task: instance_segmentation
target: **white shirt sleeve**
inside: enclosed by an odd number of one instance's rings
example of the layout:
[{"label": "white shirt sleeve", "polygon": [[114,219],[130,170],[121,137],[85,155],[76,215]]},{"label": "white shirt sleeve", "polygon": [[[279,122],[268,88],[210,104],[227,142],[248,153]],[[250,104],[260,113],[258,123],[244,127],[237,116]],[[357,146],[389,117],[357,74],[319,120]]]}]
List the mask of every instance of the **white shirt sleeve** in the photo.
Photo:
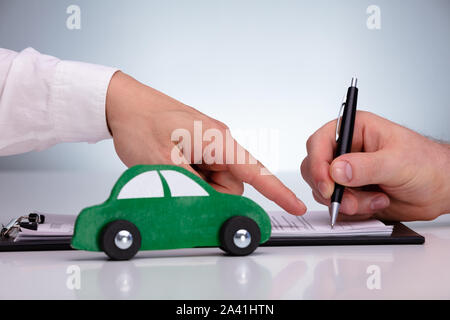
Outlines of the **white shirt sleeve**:
[{"label": "white shirt sleeve", "polygon": [[0,48],[0,156],[16,154],[36,150],[42,150],[61,142],[85,142],[94,143],[111,137],[107,127],[105,109],[106,95],[110,80],[117,69],[98,65],[71,61],[62,61],[54,57],[42,54],[31,48],[27,48],[19,53]]}]

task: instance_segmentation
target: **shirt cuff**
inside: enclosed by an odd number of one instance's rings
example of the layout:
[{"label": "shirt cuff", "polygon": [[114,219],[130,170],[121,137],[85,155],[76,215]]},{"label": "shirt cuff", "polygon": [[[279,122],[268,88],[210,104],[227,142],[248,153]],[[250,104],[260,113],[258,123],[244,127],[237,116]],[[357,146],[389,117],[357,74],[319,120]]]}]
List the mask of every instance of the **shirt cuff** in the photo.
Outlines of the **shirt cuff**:
[{"label": "shirt cuff", "polygon": [[119,69],[104,66],[72,61],[60,61],[57,66],[53,82],[50,88],[49,104],[50,114],[53,119],[55,134],[59,142],[85,142],[94,143],[104,139],[110,139],[111,135],[108,129],[106,117],[106,96],[109,83],[113,75]]}]

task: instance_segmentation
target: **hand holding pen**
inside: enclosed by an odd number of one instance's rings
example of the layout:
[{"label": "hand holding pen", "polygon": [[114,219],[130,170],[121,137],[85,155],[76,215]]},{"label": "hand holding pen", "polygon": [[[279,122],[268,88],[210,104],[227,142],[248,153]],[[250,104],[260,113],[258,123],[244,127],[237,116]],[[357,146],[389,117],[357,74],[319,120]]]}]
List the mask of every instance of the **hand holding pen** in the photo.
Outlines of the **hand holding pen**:
[{"label": "hand holding pen", "polygon": [[308,155],[303,161],[301,167],[302,176],[310,186],[315,200],[329,207],[331,203],[331,197],[335,189],[335,182],[345,187],[339,211],[340,219],[362,220],[373,216],[380,219],[397,221],[430,220],[446,213],[450,213],[450,144],[429,139],[409,129],[369,112],[357,111],[355,121],[351,152],[335,158],[337,120],[330,121],[319,129],[308,139],[307,146]]}]

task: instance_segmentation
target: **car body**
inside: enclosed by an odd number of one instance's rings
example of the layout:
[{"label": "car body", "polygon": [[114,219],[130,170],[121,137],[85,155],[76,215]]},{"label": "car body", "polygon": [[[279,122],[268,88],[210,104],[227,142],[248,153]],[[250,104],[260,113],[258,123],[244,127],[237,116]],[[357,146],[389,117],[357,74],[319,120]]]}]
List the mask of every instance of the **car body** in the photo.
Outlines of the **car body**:
[{"label": "car body", "polygon": [[[111,258],[106,249],[111,240],[106,244],[102,242],[105,237],[105,228],[110,224],[118,221],[122,223],[115,227],[115,244],[120,247],[120,241],[127,241],[117,233],[122,229],[127,230],[123,223],[135,226],[139,230],[135,237],[140,236],[140,242],[138,250],[159,250],[183,248],[219,246],[223,248],[225,240],[221,239],[221,231],[224,227],[224,223],[232,217],[235,221],[235,238],[239,229],[238,217],[256,225],[260,233],[260,239],[257,245],[268,240],[271,233],[271,226],[270,219],[265,211],[253,201],[243,196],[220,193],[199,177],[185,169],[181,167],[169,165],[139,165],[130,168],[123,173],[113,188],[109,198],[101,204],[83,209],[76,220],[72,244],[72,248],[93,251],[105,251]],[[124,259],[130,258],[129,254]]]}]

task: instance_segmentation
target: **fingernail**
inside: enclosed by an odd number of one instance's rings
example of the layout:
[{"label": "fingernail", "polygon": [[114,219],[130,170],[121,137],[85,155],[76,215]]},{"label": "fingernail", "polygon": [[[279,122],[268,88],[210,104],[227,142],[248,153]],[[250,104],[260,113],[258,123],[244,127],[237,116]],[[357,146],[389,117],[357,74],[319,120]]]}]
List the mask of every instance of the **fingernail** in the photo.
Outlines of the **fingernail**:
[{"label": "fingernail", "polygon": [[386,208],[389,204],[389,201],[386,197],[382,196],[378,196],[371,201],[370,208],[372,210],[378,210]]},{"label": "fingernail", "polygon": [[351,181],[352,177],[352,168],[350,164],[346,161],[338,161],[333,165],[332,170],[332,175],[335,180],[339,183],[345,183]]},{"label": "fingernail", "polygon": [[319,182],[317,186],[318,189],[320,193],[323,198],[328,199],[329,197],[328,192],[328,188],[326,183],[324,182]]}]

